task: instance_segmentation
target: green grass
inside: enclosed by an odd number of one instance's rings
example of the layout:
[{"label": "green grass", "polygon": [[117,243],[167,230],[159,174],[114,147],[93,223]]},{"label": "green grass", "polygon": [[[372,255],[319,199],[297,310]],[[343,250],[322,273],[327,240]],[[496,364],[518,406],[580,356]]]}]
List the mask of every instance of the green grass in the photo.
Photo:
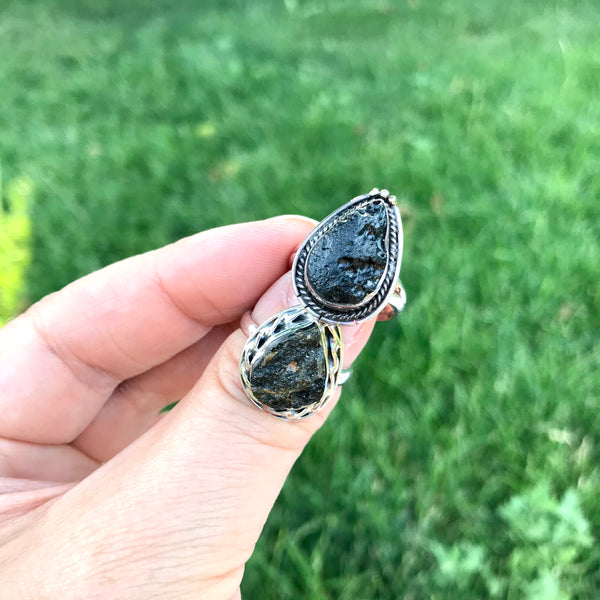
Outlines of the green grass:
[{"label": "green grass", "polygon": [[33,259],[26,279],[30,302],[97,267],[207,227],[295,211],[320,218],[350,198],[375,186],[388,188],[399,196],[406,229],[402,277],[410,300],[400,322],[379,326],[338,409],[296,465],[246,571],[243,589],[246,598],[308,600],[525,598],[529,600],[597,599],[600,594],[600,267],[600,9],[595,1],[429,0],[194,2],[91,0],[0,1],[0,159],[4,182],[25,178],[33,184]]}]

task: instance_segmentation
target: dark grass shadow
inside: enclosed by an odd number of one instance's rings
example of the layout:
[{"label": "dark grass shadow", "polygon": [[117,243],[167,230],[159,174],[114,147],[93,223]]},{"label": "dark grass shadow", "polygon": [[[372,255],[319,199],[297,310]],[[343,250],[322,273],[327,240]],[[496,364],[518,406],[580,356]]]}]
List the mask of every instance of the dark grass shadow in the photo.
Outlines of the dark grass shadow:
[{"label": "dark grass shadow", "polygon": [[[29,7],[39,7],[57,14],[61,14],[96,22],[118,22],[125,26],[135,26],[146,21],[157,17],[177,20],[184,19],[186,15],[217,9],[225,11],[243,10],[247,3],[240,1],[219,2],[218,0],[208,0],[200,2],[189,0],[181,0],[177,2],[169,2],[165,0],[132,0],[128,2],[115,2],[111,0],[33,0],[28,3]],[[0,3],[0,9],[18,6],[24,4],[18,0],[6,0]]]}]

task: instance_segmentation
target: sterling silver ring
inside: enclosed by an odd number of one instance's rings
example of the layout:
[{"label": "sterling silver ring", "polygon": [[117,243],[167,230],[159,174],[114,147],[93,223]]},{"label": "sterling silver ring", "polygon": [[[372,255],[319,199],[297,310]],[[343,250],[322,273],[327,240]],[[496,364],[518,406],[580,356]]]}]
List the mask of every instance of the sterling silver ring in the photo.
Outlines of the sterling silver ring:
[{"label": "sterling silver ring", "polygon": [[359,196],[332,213],[315,228],[299,248],[292,267],[295,291],[302,304],[324,321],[334,323],[354,323],[366,320],[381,310],[388,302],[394,293],[400,270],[402,245],[401,221],[395,198],[386,190],[373,189],[369,194]]},{"label": "sterling silver ring", "polygon": [[395,198],[386,190],[373,189],[370,193],[355,198],[324,219],[307,237],[296,254],[292,268],[294,288],[300,304],[280,312],[258,327],[248,325],[249,335],[240,360],[240,373],[243,387],[250,400],[261,409],[277,417],[289,420],[297,420],[313,414],[322,408],[333,395],[336,388],[348,378],[349,373],[342,371],[343,351],[341,325],[350,325],[378,316],[378,320],[386,320],[401,312],[406,302],[406,294],[398,280],[402,253],[402,235],[401,220]]},{"label": "sterling silver ring", "polygon": [[280,312],[268,320],[251,334],[243,350],[240,365],[243,387],[248,397],[260,408],[275,416],[291,420],[300,419],[320,409],[333,394],[340,378],[343,356],[342,334],[339,326],[320,322],[299,305]]}]

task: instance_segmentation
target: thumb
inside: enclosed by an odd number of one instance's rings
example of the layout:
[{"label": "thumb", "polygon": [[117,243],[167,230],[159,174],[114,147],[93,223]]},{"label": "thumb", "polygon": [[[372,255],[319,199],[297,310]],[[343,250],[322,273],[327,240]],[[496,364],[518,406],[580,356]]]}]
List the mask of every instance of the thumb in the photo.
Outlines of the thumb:
[{"label": "thumb", "polygon": [[[244,395],[237,366],[247,335],[239,328],[225,341],[191,392],[152,430],[56,501],[39,522],[37,554],[51,551],[55,572],[61,573],[60,592],[74,589],[73,597],[126,599],[193,598],[227,599],[233,596],[241,581],[244,565],[250,556],[270,510],[292,466],[313,433],[320,427],[339,395],[339,391],[321,412],[297,423],[280,420],[256,408]],[[253,310],[252,318],[258,325],[279,311],[296,303],[289,272],[269,289]],[[346,368],[366,342],[374,320],[343,328]],[[49,536],[44,530],[59,531]],[[76,566],[70,561],[77,556]]]}]

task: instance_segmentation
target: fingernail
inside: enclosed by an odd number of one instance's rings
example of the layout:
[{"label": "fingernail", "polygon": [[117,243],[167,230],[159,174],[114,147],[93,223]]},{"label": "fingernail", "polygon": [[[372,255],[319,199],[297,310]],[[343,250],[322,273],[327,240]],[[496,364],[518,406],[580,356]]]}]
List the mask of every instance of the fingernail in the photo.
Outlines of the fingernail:
[{"label": "fingernail", "polygon": [[275,314],[289,307],[300,304],[294,292],[292,280],[291,270],[277,280],[263,295],[258,301],[252,312],[252,317],[256,324],[260,326],[268,319]]},{"label": "fingernail", "polygon": [[[277,313],[290,307],[301,304],[294,291],[291,270],[274,283],[263,295],[256,304],[252,314],[253,321],[259,326]],[[356,358],[368,340],[375,323],[375,317],[366,322],[342,326],[342,335],[344,343],[344,365],[346,369]]]},{"label": "fingernail", "polygon": [[309,225],[312,227],[316,226],[319,222],[311,218],[302,215],[290,214],[286,215],[280,215],[267,219],[268,221],[283,220],[289,222],[291,221]]}]

